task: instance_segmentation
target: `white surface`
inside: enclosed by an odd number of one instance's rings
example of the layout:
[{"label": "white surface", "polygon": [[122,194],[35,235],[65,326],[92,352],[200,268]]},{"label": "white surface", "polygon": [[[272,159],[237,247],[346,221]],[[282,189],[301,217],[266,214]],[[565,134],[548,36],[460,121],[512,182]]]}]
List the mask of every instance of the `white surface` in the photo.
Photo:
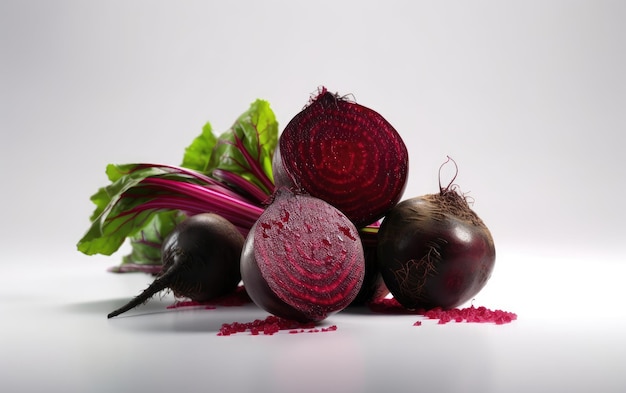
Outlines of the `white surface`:
[{"label": "white surface", "polygon": [[424,320],[422,326],[412,326],[418,317],[345,311],[326,320],[323,326],[337,325],[337,331],[294,335],[283,332],[270,336],[235,335],[228,337],[216,336],[222,323],[247,322],[268,315],[254,306],[208,309],[165,309],[174,302],[168,295],[116,319],[106,320],[106,314],[122,304],[148,284],[149,278],[143,275],[106,275],[103,263],[87,264],[78,257],[65,260],[63,271],[52,265],[62,262],[56,258],[22,261],[38,267],[34,269],[14,268],[3,275],[0,290],[3,318],[1,364],[3,392],[113,392],[117,391],[254,392],[413,392],[417,391],[464,392],[623,392],[626,384],[623,372],[626,361],[626,313],[622,307],[624,295],[622,278],[626,271],[620,261],[599,260],[590,274],[589,259],[553,260],[505,253],[499,260],[500,266],[513,265],[526,268],[499,270],[490,284],[473,303],[518,312],[519,320],[504,326],[465,323],[441,325]]},{"label": "white surface", "polygon": [[[2,208],[0,262],[0,387],[7,392],[213,391],[228,392],[340,391],[345,392],[418,391],[475,392],[620,392],[626,390],[626,360],[624,266],[625,210],[619,208],[624,196],[622,134],[626,126],[626,27],[626,3],[614,1],[485,1],[419,2],[328,1],[300,2],[110,1],[106,2],[7,0],[0,3],[0,204]],[[339,330],[321,334],[217,337],[220,323],[251,320],[266,315],[255,308],[163,312],[172,298],[155,299],[130,317],[107,321],[105,314],[147,285],[146,275],[114,275],[104,272],[121,256],[88,258],[74,251],[92,210],[88,197],[105,182],[105,164],[146,161],[179,164],[183,150],[208,119],[218,131],[226,128],[256,97],[269,100],[283,126],[304,104],[319,85],[353,97],[383,114],[403,134],[412,158],[407,197],[436,191],[438,167],[449,154],[461,166],[457,182],[476,199],[474,207],[492,230],[498,250],[497,267],[487,288],[476,297],[475,304],[517,312],[520,320],[505,326],[460,324],[411,326],[415,318],[342,313],[329,320]]]}]

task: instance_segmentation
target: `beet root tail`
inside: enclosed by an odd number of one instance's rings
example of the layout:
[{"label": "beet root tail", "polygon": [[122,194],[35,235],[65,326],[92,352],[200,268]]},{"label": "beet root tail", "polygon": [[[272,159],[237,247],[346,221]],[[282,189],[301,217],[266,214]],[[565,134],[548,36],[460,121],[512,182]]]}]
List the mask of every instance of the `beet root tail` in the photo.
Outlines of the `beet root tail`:
[{"label": "beet root tail", "polygon": [[138,295],[123,306],[108,314],[107,317],[109,319],[115,317],[136,307],[146,302],[153,296],[157,293],[164,289],[168,288],[169,280],[165,277],[159,277],[152,282],[145,290]]}]

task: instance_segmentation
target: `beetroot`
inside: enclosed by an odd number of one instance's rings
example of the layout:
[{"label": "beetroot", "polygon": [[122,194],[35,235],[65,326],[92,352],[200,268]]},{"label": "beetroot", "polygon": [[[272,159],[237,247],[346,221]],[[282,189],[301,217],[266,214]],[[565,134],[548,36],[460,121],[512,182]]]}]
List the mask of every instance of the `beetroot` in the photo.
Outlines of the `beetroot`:
[{"label": "beetroot", "polygon": [[377,263],[377,242],[372,243],[365,241],[362,236],[362,241],[363,245],[365,262],[365,273],[362,287],[356,297],[350,305],[353,306],[362,306],[374,301],[384,298],[389,292],[384,282]]},{"label": "beetroot", "polygon": [[356,228],[344,214],[326,202],[306,194],[298,194],[286,189],[279,189],[275,194],[274,200],[265,210],[251,229],[245,242],[241,258],[241,275],[248,294],[255,304],[278,317],[301,322],[319,321],[349,305],[353,301],[361,287],[364,276],[364,257],[362,245]]},{"label": "beetroot", "polygon": [[329,92],[324,88],[307,107],[295,116],[286,126],[280,137],[273,161],[274,180],[277,186],[296,187],[335,206],[359,227],[370,224],[379,219],[394,205],[399,201],[405,188],[408,174],[408,151],[400,136],[390,123],[375,111]]},{"label": "beetroot", "polygon": [[187,218],[182,222],[167,236],[162,245],[162,251],[163,269],[148,288],[125,305],[109,314],[107,318],[112,318],[133,308],[145,302],[155,294],[167,288],[171,289],[176,297],[185,297],[197,302],[203,302],[223,296],[236,290],[241,279],[239,268],[240,256],[244,241],[244,237],[234,225],[224,218],[218,215],[210,213],[203,213]]},{"label": "beetroot", "polygon": [[383,221],[379,229],[378,262],[381,273],[388,288],[400,304],[407,308],[415,309],[420,308],[428,309],[439,307],[446,309],[455,307],[471,299],[486,285],[495,264],[495,247],[490,231],[478,216],[469,206],[465,198],[451,184],[436,194],[427,195],[402,201],[392,209]]}]

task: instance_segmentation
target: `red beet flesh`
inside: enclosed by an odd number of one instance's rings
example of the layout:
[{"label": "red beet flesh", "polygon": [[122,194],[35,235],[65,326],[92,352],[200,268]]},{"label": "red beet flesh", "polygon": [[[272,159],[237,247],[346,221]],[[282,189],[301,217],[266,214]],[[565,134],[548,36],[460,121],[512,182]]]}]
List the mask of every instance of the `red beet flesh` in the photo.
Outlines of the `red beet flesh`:
[{"label": "red beet flesh", "polygon": [[328,203],[308,195],[292,193],[284,188],[277,192],[274,200],[266,209],[252,228],[245,241],[241,259],[241,275],[248,294],[255,304],[274,315],[287,319],[303,322],[324,320],[328,315],[343,309],[353,301],[360,289],[363,281],[365,265],[362,245],[357,230],[347,217]]},{"label": "red beet flesh", "polygon": [[323,89],[317,97],[288,123],[281,135],[273,163],[274,177],[277,186],[296,187],[335,206],[359,227],[370,224],[380,218],[399,201],[405,188],[408,174],[408,151],[399,134],[380,114],[368,108],[342,98]]},{"label": "red beet flesh", "polygon": [[437,307],[448,309],[462,304],[474,297],[487,283],[495,263],[495,248],[491,234],[480,218],[472,211],[463,196],[453,191],[443,189],[441,193],[414,198],[401,202],[392,209],[382,223],[379,231],[378,262],[381,273],[388,288],[400,304],[409,309],[431,309]]}]

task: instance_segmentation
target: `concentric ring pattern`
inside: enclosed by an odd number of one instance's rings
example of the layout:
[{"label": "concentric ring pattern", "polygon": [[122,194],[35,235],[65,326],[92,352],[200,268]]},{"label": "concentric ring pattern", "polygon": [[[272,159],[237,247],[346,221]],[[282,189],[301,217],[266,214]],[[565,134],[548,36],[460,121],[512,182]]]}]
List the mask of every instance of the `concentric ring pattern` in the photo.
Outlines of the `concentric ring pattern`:
[{"label": "concentric ring pattern", "polygon": [[[361,287],[364,275],[364,259],[362,245],[356,229],[341,212],[318,198],[297,194],[277,198],[267,209],[258,221],[254,235],[254,253],[260,272],[270,288],[280,300],[305,313],[313,320],[319,320],[329,314],[345,308],[354,298]],[[262,216],[280,218],[270,220]]]},{"label": "concentric ring pattern", "polygon": [[284,167],[293,179],[295,184],[310,194],[328,202],[343,212],[358,226],[368,225],[380,218],[394,205],[398,202],[404,190],[408,174],[408,151],[398,132],[377,112],[355,103],[344,100],[328,92],[324,92],[289,122],[280,138],[280,150]]}]

